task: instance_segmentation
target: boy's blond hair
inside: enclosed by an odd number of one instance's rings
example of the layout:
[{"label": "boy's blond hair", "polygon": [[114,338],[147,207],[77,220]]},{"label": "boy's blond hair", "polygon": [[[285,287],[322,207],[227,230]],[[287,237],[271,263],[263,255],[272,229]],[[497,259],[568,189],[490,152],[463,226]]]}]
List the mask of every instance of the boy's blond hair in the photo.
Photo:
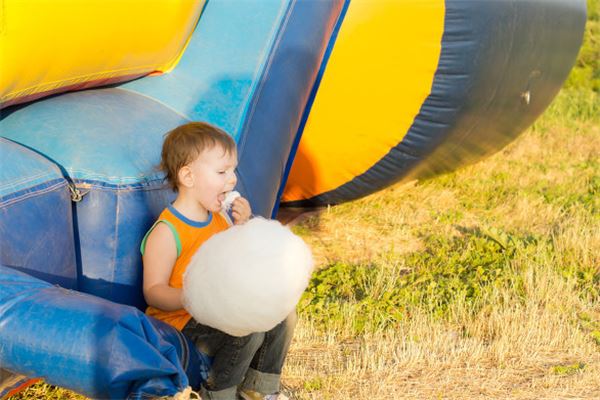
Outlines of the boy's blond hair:
[{"label": "boy's blond hair", "polygon": [[204,122],[191,122],[177,127],[166,134],[163,144],[161,155],[161,162],[159,166],[160,170],[164,172],[166,176],[165,178],[169,185],[174,191],[178,192],[178,173],[181,168],[187,165],[195,160],[201,152],[212,148],[219,145],[226,153],[231,153],[236,151],[236,144],[232,137],[219,128]]}]

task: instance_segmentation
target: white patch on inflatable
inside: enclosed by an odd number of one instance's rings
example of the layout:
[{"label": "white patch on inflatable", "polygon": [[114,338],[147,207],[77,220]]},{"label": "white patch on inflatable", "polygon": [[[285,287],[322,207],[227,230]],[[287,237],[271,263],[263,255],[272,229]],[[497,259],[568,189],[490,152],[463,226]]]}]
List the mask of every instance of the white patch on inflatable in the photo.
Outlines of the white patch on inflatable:
[{"label": "white patch on inflatable", "polygon": [[270,330],[287,317],[294,309],[307,286],[313,269],[313,258],[310,250],[303,240],[277,221],[260,218],[253,218],[245,224],[234,226],[213,236],[203,244],[191,260],[183,279],[183,303],[185,308],[198,322],[220,330],[233,336],[244,336],[254,332],[264,332]]}]

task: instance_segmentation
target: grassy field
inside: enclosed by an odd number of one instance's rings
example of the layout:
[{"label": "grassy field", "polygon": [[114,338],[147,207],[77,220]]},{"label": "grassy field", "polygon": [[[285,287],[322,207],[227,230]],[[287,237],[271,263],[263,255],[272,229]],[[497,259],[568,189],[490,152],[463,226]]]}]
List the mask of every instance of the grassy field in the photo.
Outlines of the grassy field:
[{"label": "grassy field", "polygon": [[[600,96],[598,0],[590,0],[586,39],[577,64],[565,87],[542,117],[511,145],[487,160],[434,180],[393,187],[356,202],[333,207],[308,217],[292,228],[312,246],[317,262],[317,270],[299,307],[300,320],[284,374],[285,391],[296,399],[390,399],[394,398],[469,399],[505,398],[518,399],[600,399]],[[41,383],[12,399],[84,399],[76,394]]]},{"label": "grassy field", "polygon": [[293,229],[313,247],[319,267],[300,305],[301,320],[285,373],[286,387],[295,399],[500,398],[523,399],[600,399],[600,96],[600,71],[598,67],[600,50],[599,1],[590,1],[585,41],[576,66],[563,89],[544,115],[510,146],[483,162],[429,181],[393,187],[356,202],[333,207],[302,221]]}]

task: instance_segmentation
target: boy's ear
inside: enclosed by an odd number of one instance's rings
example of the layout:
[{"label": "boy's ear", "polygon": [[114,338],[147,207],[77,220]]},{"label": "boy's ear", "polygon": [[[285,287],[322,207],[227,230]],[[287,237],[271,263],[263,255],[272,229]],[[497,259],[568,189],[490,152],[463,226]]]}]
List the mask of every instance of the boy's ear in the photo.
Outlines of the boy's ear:
[{"label": "boy's ear", "polygon": [[192,187],[194,182],[192,172],[189,166],[183,166],[178,172],[178,179],[180,184],[188,188]]}]

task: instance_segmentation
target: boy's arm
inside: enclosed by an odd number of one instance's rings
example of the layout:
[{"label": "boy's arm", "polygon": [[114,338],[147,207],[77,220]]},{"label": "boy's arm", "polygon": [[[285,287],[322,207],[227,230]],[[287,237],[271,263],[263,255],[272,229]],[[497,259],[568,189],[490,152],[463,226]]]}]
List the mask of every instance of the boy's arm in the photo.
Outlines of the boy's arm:
[{"label": "boy's arm", "polygon": [[168,226],[164,223],[159,223],[150,233],[147,239],[143,259],[143,293],[146,301],[149,305],[164,311],[172,311],[184,308],[181,301],[182,290],[169,286],[169,281],[173,267],[177,258],[177,250],[173,234]]}]

